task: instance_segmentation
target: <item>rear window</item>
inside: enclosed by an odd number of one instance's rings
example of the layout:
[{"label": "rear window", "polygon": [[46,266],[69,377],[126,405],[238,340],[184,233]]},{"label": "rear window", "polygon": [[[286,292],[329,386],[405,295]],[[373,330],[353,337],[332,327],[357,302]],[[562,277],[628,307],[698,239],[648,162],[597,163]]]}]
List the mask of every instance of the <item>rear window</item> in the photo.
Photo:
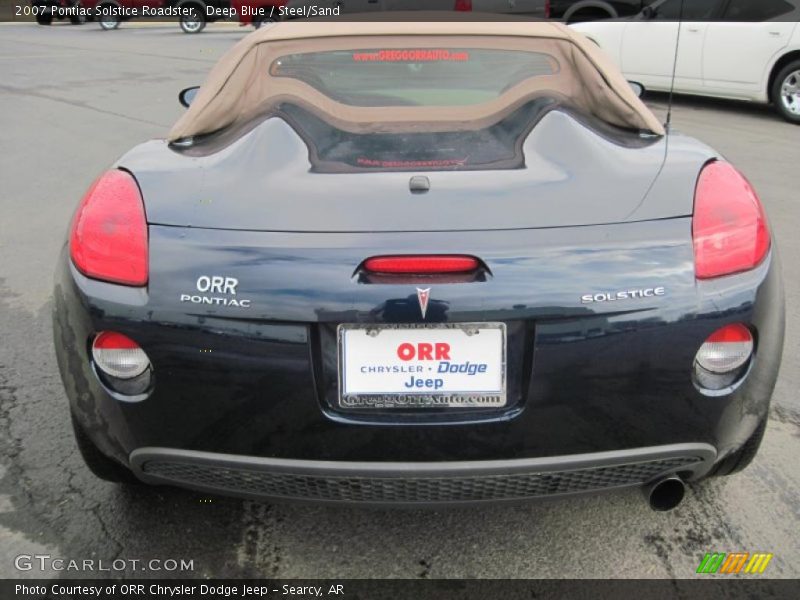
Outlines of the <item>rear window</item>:
[{"label": "rear window", "polygon": [[555,75],[560,71],[559,63],[553,56],[539,52],[470,48],[400,48],[394,49],[366,48],[285,55],[275,60],[270,67],[272,77],[288,77],[303,81],[335,101],[352,106],[371,107],[396,106],[466,106],[489,102],[516,85],[528,79]]}]

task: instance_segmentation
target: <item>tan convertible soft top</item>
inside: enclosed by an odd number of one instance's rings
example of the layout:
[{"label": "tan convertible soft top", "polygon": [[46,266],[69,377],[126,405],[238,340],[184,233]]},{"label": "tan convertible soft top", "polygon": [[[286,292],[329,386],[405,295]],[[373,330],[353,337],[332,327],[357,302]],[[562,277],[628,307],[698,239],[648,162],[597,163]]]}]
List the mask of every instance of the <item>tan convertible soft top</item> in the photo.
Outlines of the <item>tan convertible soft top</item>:
[{"label": "tan convertible soft top", "polygon": [[[664,135],[663,126],[634,93],[620,72],[596,45],[581,35],[558,23],[519,21],[376,22],[290,21],[265,27],[245,37],[223,56],[213,68],[187,112],[175,123],[167,138],[171,141],[213,132],[245,123],[285,101],[296,103],[338,127],[353,132],[400,130],[424,127],[429,130],[452,130],[481,128],[493,124],[531,98],[550,94],[565,98],[576,107],[612,125]],[[279,57],[307,53],[372,48],[388,49],[419,48],[481,48],[545,53],[557,61],[559,70],[553,74],[525,78],[488,101],[462,106],[354,106],[335,100],[299,78],[273,75],[271,67]]]}]

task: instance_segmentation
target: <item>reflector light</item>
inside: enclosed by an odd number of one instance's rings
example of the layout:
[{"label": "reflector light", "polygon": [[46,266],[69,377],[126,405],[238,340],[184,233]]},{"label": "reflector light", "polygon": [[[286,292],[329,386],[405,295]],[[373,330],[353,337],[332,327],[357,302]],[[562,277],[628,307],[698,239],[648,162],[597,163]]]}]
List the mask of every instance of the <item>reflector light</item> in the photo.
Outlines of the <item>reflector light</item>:
[{"label": "reflector light", "polygon": [[92,346],[92,356],[97,367],[105,373],[117,379],[132,379],[144,373],[150,365],[149,359],[145,352],[135,341],[120,333],[106,331],[100,333],[94,340]]},{"label": "reflector light", "polygon": [[761,202],[749,182],[730,164],[718,161],[708,164],[702,171],[696,187],[693,227],[693,234],[696,278],[701,279],[713,278],[749,270],[757,266],[765,258],[770,246],[770,235],[766,217]]},{"label": "reflector light", "polygon": [[753,349],[753,339],[751,331],[744,324],[738,323],[725,326],[709,336],[698,352],[696,358],[697,363],[705,370],[716,374],[728,373],[740,368],[750,359]]},{"label": "reflector light", "polygon": [[459,255],[399,255],[397,256],[385,256],[369,258],[365,261],[364,266],[366,270],[376,273],[399,274],[433,274],[462,273],[476,270],[480,263],[475,257]]},{"label": "reflector light", "polygon": [[456,11],[465,12],[473,11],[472,0],[455,0],[454,9]]},{"label": "reflector light", "polygon": [[147,229],[143,201],[137,184],[130,174],[121,170],[110,170],[95,181],[81,201],[73,220],[70,235],[70,255],[77,269],[88,277],[131,286],[144,286],[148,279],[148,252]]}]

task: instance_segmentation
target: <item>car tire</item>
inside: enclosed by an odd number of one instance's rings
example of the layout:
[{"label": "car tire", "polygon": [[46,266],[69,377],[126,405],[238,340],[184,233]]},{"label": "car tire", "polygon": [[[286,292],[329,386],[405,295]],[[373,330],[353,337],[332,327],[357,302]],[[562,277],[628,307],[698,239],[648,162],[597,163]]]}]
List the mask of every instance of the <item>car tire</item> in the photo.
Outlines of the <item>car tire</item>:
[{"label": "car tire", "polygon": [[69,17],[70,23],[74,25],[81,25],[85,23],[87,19],[85,14],[81,13],[82,6],[80,2],[74,2],[70,7],[80,12],[77,15]]},{"label": "car tire", "polygon": [[594,8],[588,7],[577,10],[566,19],[567,24],[571,24],[609,19],[615,16],[601,8]]},{"label": "car tire", "polygon": [[98,22],[102,30],[109,31],[114,30],[118,28],[121,22],[119,17],[112,15],[105,14],[98,17]]},{"label": "car tire", "polygon": [[86,466],[95,476],[103,480],[115,483],[136,484],[141,483],[129,469],[103,454],[91,440],[72,414],[71,416],[72,426],[77,446]]},{"label": "car tire", "polygon": [[51,14],[37,14],[36,17],[36,21],[38,25],[48,26],[52,24],[53,18]]},{"label": "car tire", "polygon": [[778,113],[786,120],[795,124],[800,124],[800,60],[795,60],[784,67],[777,75],[774,81],[771,96],[775,107]]},{"label": "car tire", "polygon": [[759,425],[742,447],[730,455],[721,460],[713,469],[709,476],[728,476],[739,472],[745,469],[753,460],[757,454],[764,436],[767,424],[767,417]]},{"label": "car tire", "polygon": [[180,19],[180,26],[184,33],[191,34],[196,34],[201,32],[205,28],[206,24],[205,16],[201,13],[186,15],[182,15]]}]

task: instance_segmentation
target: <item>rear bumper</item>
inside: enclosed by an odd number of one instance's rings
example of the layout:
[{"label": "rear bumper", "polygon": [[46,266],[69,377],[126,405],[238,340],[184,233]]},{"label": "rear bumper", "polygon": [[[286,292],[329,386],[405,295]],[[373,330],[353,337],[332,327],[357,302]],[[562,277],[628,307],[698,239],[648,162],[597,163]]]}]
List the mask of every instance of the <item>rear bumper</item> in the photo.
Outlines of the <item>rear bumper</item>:
[{"label": "rear bumper", "polygon": [[260,499],[295,500],[323,503],[399,506],[456,505],[489,502],[518,501],[575,494],[642,485],[676,473],[687,479],[696,479],[707,473],[715,461],[716,451],[708,444],[676,444],[676,445],[557,457],[507,460],[410,463],[406,462],[342,462],[262,458],[160,448],[144,448],[136,450],[130,455],[130,463],[137,477],[150,484],[171,484],[206,492]]},{"label": "rear bumper", "polygon": [[[560,457],[597,456],[643,448],[671,448],[676,444],[705,444],[715,449],[717,461],[740,448],[766,416],[780,361],[783,338],[783,306],[779,267],[773,255],[754,271],[701,283],[694,279],[689,218],[629,226],[582,228],[567,233],[545,231],[472,234],[474,251],[493,268],[491,282],[436,286],[433,300],[442,306],[441,322],[505,322],[508,328],[510,411],[453,422],[445,412],[415,413],[414,419],[336,411],[337,369],[335,330],[338,323],[418,323],[419,308],[414,286],[362,285],[351,278],[362,257],[398,250],[403,235],[302,237],[265,233],[219,232],[150,227],[151,253],[160,257],[147,290],[91,281],[73,269],[65,252],[54,292],[55,351],[73,414],[100,451],[127,466],[145,448],[172,448],[209,458],[246,457],[272,468],[277,458],[301,467],[311,462],[366,465],[412,464],[412,481],[421,464],[497,464],[528,465],[559,463]],[[732,322],[746,322],[757,334],[757,348],[749,375],[735,390],[721,397],[699,391],[690,378],[697,349],[713,331]],[[125,402],[113,397],[94,373],[89,350],[94,334],[104,330],[119,331],[140,343],[154,364],[154,392],[142,401]],[[239,294],[252,301],[253,311],[243,315],[215,306],[185,306],[178,301],[202,273],[224,273],[252,283]],[[638,288],[665,284],[671,296],[626,305],[579,306],[581,291],[626,289],[632,280]],[[228,490],[214,476],[207,488],[195,473],[185,482],[171,471],[148,470],[137,457],[132,467],[150,480],[241,494],[238,474]],[[465,250],[459,235],[412,235],[415,246],[455,253]],[[275,484],[259,475],[254,495],[264,497]],[[648,272],[631,275],[627,265],[647,263]],[[181,260],[202,262],[204,271]],[[644,480],[624,481],[621,485],[640,485]]]}]

